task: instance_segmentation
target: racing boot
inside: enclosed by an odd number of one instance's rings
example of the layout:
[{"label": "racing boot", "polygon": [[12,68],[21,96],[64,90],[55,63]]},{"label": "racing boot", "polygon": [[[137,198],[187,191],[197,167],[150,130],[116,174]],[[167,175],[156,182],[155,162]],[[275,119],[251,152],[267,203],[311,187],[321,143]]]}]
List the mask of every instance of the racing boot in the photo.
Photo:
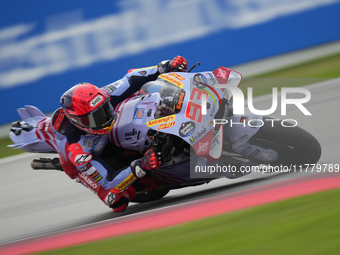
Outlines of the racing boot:
[{"label": "racing boot", "polygon": [[[157,151],[154,149],[149,149],[142,158],[135,160],[131,162],[131,170],[134,176],[140,179],[146,175],[146,171],[148,171],[159,168],[161,164],[160,160],[159,160]],[[131,185],[129,185],[125,190],[119,193],[115,193],[115,198],[113,203],[110,207],[112,208],[114,212],[121,212],[125,211],[127,207],[129,202],[135,198],[136,194],[136,188]],[[111,189],[111,192],[113,193],[117,190]]]},{"label": "racing boot", "polygon": [[109,207],[113,209],[113,212],[122,212],[126,210],[129,202],[135,198],[136,194],[136,189],[131,185],[125,189],[125,190],[120,193],[115,193],[115,199],[112,205]]}]

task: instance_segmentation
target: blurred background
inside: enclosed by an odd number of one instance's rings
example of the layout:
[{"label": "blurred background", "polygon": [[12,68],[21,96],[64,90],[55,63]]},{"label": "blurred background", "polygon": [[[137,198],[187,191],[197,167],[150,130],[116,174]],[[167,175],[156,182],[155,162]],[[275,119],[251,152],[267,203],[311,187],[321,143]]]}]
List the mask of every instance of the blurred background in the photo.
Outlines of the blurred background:
[{"label": "blurred background", "polygon": [[129,69],[154,65],[165,59],[170,59],[178,55],[186,57],[190,66],[198,61],[202,63],[195,71],[212,70],[222,65],[229,67],[282,54],[296,51],[340,40],[340,0],[334,0],[170,0],[151,0],[83,1],[77,0],[45,1],[41,0],[27,1],[0,1],[0,89],[1,93],[0,108],[0,126],[19,119],[16,109],[28,104],[36,106],[46,113],[50,112],[59,107],[59,99],[62,93],[79,82],[86,81],[101,87],[123,77]]}]

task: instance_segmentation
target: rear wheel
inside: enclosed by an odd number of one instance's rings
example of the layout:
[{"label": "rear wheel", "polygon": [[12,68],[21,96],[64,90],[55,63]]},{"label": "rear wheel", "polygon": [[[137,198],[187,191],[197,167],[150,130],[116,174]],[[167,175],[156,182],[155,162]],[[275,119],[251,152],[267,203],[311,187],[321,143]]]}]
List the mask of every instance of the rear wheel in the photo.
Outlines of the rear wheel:
[{"label": "rear wheel", "polygon": [[137,192],[136,197],[131,201],[134,202],[141,203],[154,201],[160,199],[166,195],[169,191],[169,189],[160,189],[162,190],[157,190],[145,192]]}]

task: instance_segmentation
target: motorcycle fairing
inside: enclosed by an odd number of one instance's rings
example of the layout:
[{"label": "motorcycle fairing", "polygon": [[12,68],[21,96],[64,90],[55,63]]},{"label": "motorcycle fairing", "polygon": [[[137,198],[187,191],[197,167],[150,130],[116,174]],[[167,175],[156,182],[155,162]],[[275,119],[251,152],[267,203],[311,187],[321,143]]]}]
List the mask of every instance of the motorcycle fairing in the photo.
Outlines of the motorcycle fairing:
[{"label": "motorcycle fairing", "polygon": [[[218,82],[229,83],[237,87],[241,80],[241,75],[234,71],[224,67],[221,67],[212,72],[192,73],[173,73],[163,74],[155,81],[145,84],[141,90],[146,95],[140,95],[123,101],[116,109],[116,114],[118,114],[118,118],[110,135],[110,139],[120,146],[127,149],[136,150],[142,153],[148,149],[152,141],[146,135],[149,129],[163,132],[177,136],[192,145],[197,155],[204,157],[208,160],[215,161],[219,159],[222,153],[223,145],[222,147],[223,130],[222,126],[213,126],[213,120],[221,104],[221,98],[226,97],[227,93],[222,89],[214,89],[214,85]],[[155,114],[164,100],[161,96],[162,89],[167,86],[175,88],[181,93],[180,103],[173,113],[159,118]],[[194,124],[192,129],[188,133],[182,134],[179,132],[190,122]],[[207,111],[205,115],[202,114],[202,98],[206,97]],[[220,77],[215,76],[215,72]]]},{"label": "motorcycle fairing", "polygon": [[[13,124],[9,135],[14,144],[7,146],[17,149],[19,148],[23,150],[28,152],[41,153],[56,153],[56,147],[53,134],[50,125],[50,118],[46,117],[37,107],[26,105],[22,108],[16,109],[23,121],[14,123]],[[27,128],[28,125],[31,128]]]},{"label": "motorcycle fairing", "polygon": [[218,82],[218,84],[226,84],[237,87],[239,86],[242,80],[242,75],[238,72],[228,68],[222,66],[216,69],[212,72],[216,78]]},{"label": "motorcycle fairing", "polygon": [[[249,141],[259,130],[261,126],[261,121],[263,121],[263,116],[254,115],[247,110],[244,115],[234,115],[228,118],[228,122],[225,126],[226,137],[230,139],[233,151],[254,160],[264,161],[270,163],[276,161],[278,157],[278,153],[270,148],[263,148],[253,144],[250,144]],[[230,123],[237,126],[237,128],[233,128]]]},{"label": "motorcycle fairing", "polygon": [[[142,153],[149,148],[152,141],[147,135],[149,129],[159,131],[175,135],[180,137],[190,144],[194,144],[213,127],[203,124],[206,123],[211,123],[214,115],[218,110],[218,105],[213,102],[214,98],[208,98],[208,104],[214,105],[208,111],[208,115],[202,116],[199,122],[189,119],[185,115],[189,98],[189,93],[191,85],[190,80],[194,74],[186,73],[172,73],[168,76],[164,75],[155,82],[148,83],[143,86],[141,90],[144,91],[145,95],[141,95],[127,99],[117,106],[115,112],[119,116],[110,135],[110,139],[116,144],[124,148],[138,151]],[[175,113],[159,118],[155,115],[164,99],[161,96],[161,88],[165,86],[176,86],[181,94],[183,90],[184,92],[181,97],[179,106]],[[189,121],[195,122],[195,127],[192,131],[192,135],[184,136],[179,135],[179,129]]]}]

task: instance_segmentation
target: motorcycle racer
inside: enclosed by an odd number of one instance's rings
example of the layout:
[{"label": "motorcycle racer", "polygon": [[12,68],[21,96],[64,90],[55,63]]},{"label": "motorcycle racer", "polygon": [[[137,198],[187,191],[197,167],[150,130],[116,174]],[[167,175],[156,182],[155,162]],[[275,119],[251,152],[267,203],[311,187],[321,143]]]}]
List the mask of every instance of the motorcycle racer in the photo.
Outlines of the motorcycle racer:
[{"label": "motorcycle racer", "polygon": [[[160,162],[156,151],[152,148],[143,155],[137,154],[131,155],[136,159],[131,162],[122,162],[127,152],[108,141],[108,135],[112,129],[117,116],[114,112],[115,107],[122,101],[131,96],[147,82],[155,80],[162,73],[177,71],[185,71],[187,67],[187,62],[185,58],[178,56],[171,60],[161,62],[156,66],[138,69],[131,69],[122,79],[100,88],[86,82],[78,84],[71,88],[62,95],[60,101],[62,106],[53,113],[51,123],[55,135],[62,168],[71,179],[75,179],[94,191],[102,201],[116,212],[124,211],[129,203],[136,195],[137,180],[145,176],[146,172],[160,167]],[[107,161],[110,157],[112,162]]]}]

